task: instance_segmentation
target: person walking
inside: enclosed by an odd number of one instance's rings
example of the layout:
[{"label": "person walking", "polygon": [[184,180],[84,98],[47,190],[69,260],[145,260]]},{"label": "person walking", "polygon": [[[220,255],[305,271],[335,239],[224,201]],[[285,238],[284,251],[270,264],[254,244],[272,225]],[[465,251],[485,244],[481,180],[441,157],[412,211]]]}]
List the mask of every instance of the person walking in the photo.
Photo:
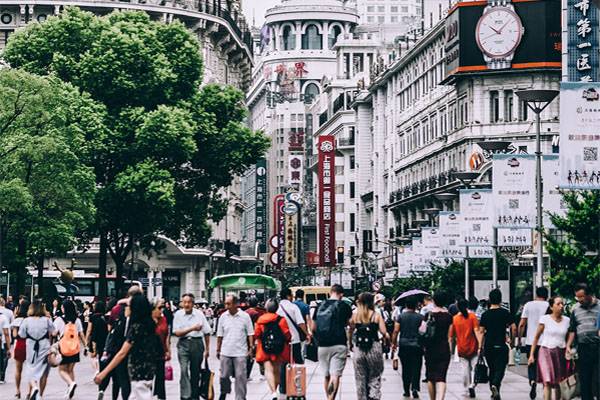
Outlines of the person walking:
[{"label": "person walking", "polygon": [[331,287],[329,299],[325,300],[317,307],[313,321],[312,333],[314,331],[318,346],[318,355],[319,363],[324,375],[324,384],[327,400],[334,400],[338,391],[341,377],[345,367],[348,351],[348,341],[346,329],[352,316],[352,309],[346,302],[342,301],[344,290],[340,284],[335,284]]},{"label": "person walking", "polygon": [[[54,324],[56,337],[57,336],[62,357],[60,364],[58,368],[60,377],[67,383],[67,387],[65,397],[71,399],[74,395],[77,385],[75,381],[74,368],[75,364],[80,361],[80,356],[79,351],[81,342],[85,344],[85,340],[83,328],[81,321],[77,316],[76,304],[70,300],[66,300],[62,303],[61,310],[61,316],[56,317]],[[75,354],[63,354],[67,347]]]},{"label": "person walking", "polygon": [[126,340],[119,351],[106,367],[94,377],[95,384],[101,384],[111,371],[127,359],[127,367],[131,382],[131,391],[135,400],[152,400],[152,385],[156,371],[157,361],[162,356],[162,347],[159,339],[155,332],[156,327],[152,317],[151,305],[143,294],[137,293],[131,297],[128,305],[126,305],[129,322]]},{"label": "person walking", "polygon": [[489,368],[489,382],[493,400],[500,400],[500,387],[505,374],[507,364],[508,364],[510,345],[510,337],[507,338],[507,327],[510,331],[511,337],[515,337],[517,328],[514,320],[509,311],[501,307],[502,299],[502,292],[498,289],[493,289],[489,294],[489,309],[483,313],[481,317],[479,331],[481,336],[483,336],[483,348],[480,343],[479,353],[482,349]]},{"label": "person walking", "polygon": [[47,313],[43,303],[39,300],[34,300],[30,305],[27,316],[20,325],[18,332],[18,336],[26,339],[26,350],[25,373],[29,380],[29,400],[38,400],[39,396],[43,395],[45,387],[45,383],[49,369],[47,358],[50,347],[50,338],[56,331],[51,319],[47,317]]},{"label": "person walking", "polygon": [[452,318],[444,306],[446,299],[446,293],[438,289],[432,297],[434,306],[424,319],[428,324],[432,322],[435,328],[433,337],[429,338],[424,347],[426,377],[428,388],[429,396],[431,400],[444,400],[446,392],[446,378],[451,356],[451,347],[448,342],[448,335],[449,329],[452,323]]},{"label": "person walking", "polygon": [[423,320],[423,316],[416,311],[417,305],[417,298],[413,296],[406,299],[404,303],[404,310],[396,317],[394,331],[392,337],[393,354],[397,349],[401,364],[402,370],[402,377],[404,392],[404,397],[409,397],[412,391],[413,398],[419,399],[420,381],[423,358],[423,350],[419,342],[419,328]]},{"label": "person walking", "polygon": [[291,290],[288,288],[283,288],[280,293],[281,298],[277,314],[285,318],[292,335],[292,342],[291,340],[293,362],[303,365],[304,361],[302,354],[302,343],[309,338],[308,332],[304,316],[298,306],[292,302],[293,298]]},{"label": "person walking", "polygon": [[248,302],[249,306],[249,307],[246,311],[246,313],[250,316],[253,323],[253,324],[257,324],[256,323],[261,316],[266,313],[265,309],[262,307],[260,307],[258,298],[254,296],[251,296]]},{"label": "person walking", "polygon": [[194,294],[187,293],[182,296],[181,304],[182,308],[175,313],[173,323],[173,334],[179,338],[177,345],[178,358],[181,372],[180,377],[180,396],[182,400],[186,400],[190,399],[197,400],[199,397],[199,388],[200,370],[202,361],[208,359],[209,355],[211,329],[206,318],[202,312],[194,308]]},{"label": "person walking", "polygon": [[[521,338],[525,335],[525,351],[528,356],[531,352],[531,347],[536,334],[540,318],[545,315],[549,306],[548,301],[548,289],[544,286],[536,288],[536,295],[534,300],[527,302],[524,306],[518,326],[518,340],[517,345],[521,349]],[[530,399],[536,399],[537,369],[537,350],[534,354],[534,362],[528,364],[528,376],[530,387],[530,391],[529,395]]]},{"label": "person walking", "polygon": [[4,384],[6,380],[5,373],[6,375],[6,369],[8,365],[8,361],[10,358],[11,339],[10,338],[10,324],[8,320],[4,315],[0,314],[0,355],[0,384]]},{"label": "person walking", "polygon": [[25,318],[27,318],[27,313],[30,305],[29,301],[26,300],[19,304],[18,304],[15,310],[16,316],[11,326],[12,330],[12,337],[15,338],[15,343],[13,357],[15,361],[15,382],[16,388],[15,399],[21,399],[21,384],[23,365],[26,359],[26,342],[27,338],[19,336],[18,333],[19,329]]},{"label": "person walking", "polygon": [[255,325],[254,335],[256,347],[256,362],[264,365],[267,383],[271,392],[271,400],[278,400],[278,388],[280,384],[282,365],[290,362],[290,353],[291,333],[287,323],[286,319],[278,315],[279,303],[276,299],[271,299],[267,301],[265,313],[259,317]]},{"label": "person walking", "polygon": [[225,305],[226,311],[219,318],[217,334],[217,357],[220,361],[221,374],[220,381],[221,393],[219,399],[224,400],[231,391],[231,378],[235,378],[235,400],[245,400],[247,391],[247,359],[252,356],[254,343],[254,328],[250,316],[244,311],[239,308],[239,299],[233,294],[228,294],[225,299]]},{"label": "person walking", "polygon": [[159,400],[166,400],[165,374],[165,363],[171,360],[171,354],[170,350],[171,346],[170,341],[170,334],[167,320],[163,314],[164,306],[165,303],[163,299],[157,298],[152,301],[152,318],[156,326],[155,333],[159,337],[161,345],[161,353],[157,361],[153,393],[157,398]]},{"label": "person walking", "polygon": [[[576,355],[581,391],[581,400],[593,400],[594,396],[599,394],[594,392],[597,388],[600,374],[599,369],[600,337],[598,331],[597,325],[600,318],[600,302],[592,294],[588,285],[584,283],[580,283],[575,288],[575,296],[578,302],[573,309],[571,314],[569,334],[566,346],[566,355],[567,359],[574,359]],[[577,347],[576,352],[573,346],[576,341]]]},{"label": "person walking", "polygon": [[463,366],[463,385],[470,398],[476,398],[475,388],[476,384],[473,376],[479,345],[482,339],[479,335],[479,323],[475,313],[468,310],[469,302],[465,299],[459,299],[457,302],[458,313],[453,317],[453,322],[449,330],[448,339],[451,346],[455,338],[458,355]]},{"label": "person walking", "polygon": [[384,368],[383,355],[383,346],[379,338],[380,333],[389,348],[390,337],[387,331],[384,319],[381,314],[375,311],[374,298],[374,294],[365,292],[359,295],[357,301],[357,308],[350,321],[350,326],[349,335],[354,334],[354,339],[349,350],[353,351],[353,358],[355,373],[355,380],[357,392],[357,398],[361,400],[379,400],[381,397],[381,377]]},{"label": "person walking", "polygon": [[544,400],[551,400],[552,396],[553,388],[555,392],[555,399],[560,400],[561,398],[559,386],[560,382],[568,377],[567,362],[565,357],[566,345],[566,339],[568,334],[570,319],[563,315],[564,309],[564,300],[560,297],[552,297],[549,302],[548,314],[543,315],[539,320],[538,327],[530,350],[528,362],[529,366],[537,363],[537,378],[539,382],[543,384],[544,392]]}]

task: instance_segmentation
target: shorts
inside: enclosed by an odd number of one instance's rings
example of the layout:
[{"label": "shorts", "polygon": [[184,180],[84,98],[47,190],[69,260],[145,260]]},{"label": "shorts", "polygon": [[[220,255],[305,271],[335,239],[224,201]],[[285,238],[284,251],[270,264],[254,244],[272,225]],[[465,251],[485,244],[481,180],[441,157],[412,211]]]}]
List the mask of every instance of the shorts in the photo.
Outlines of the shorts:
[{"label": "shorts", "polygon": [[322,347],[318,347],[318,355],[319,363],[323,372],[326,377],[335,376],[342,376],[346,364],[348,351],[346,345],[334,345],[336,346]]}]

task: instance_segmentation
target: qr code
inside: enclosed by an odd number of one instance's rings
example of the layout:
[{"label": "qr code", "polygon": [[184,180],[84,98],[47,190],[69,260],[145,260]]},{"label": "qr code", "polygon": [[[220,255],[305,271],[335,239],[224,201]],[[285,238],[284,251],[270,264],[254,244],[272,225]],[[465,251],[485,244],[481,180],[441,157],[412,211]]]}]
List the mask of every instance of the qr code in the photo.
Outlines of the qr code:
[{"label": "qr code", "polygon": [[456,246],[456,240],[452,239],[450,240],[449,241],[449,245],[452,246]]},{"label": "qr code", "polygon": [[598,149],[594,147],[585,147],[583,150],[583,155],[584,161],[597,161],[598,159]]},{"label": "qr code", "polygon": [[512,209],[518,209],[519,207],[519,200],[517,199],[509,199],[509,208]]},{"label": "qr code", "polygon": [[481,225],[479,224],[473,224],[473,231],[475,232],[479,232],[481,229]]}]

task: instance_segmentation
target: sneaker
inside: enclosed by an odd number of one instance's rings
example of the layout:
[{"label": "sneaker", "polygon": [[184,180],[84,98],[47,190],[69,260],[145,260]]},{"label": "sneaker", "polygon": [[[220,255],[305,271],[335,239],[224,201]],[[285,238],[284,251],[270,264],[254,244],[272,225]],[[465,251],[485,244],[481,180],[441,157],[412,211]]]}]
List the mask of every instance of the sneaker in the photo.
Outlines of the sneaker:
[{"label": "sneaker", "polygon": [[68,399],[72,399],[74,395],[77,385],[76,383],[72,383],[68,388],[68,392],[67,393]]},{"label": "sneaker", "polygon": [[491,388],[491,398],[495,400],[499,399],[499,395],[498,388],[496,386],[492,385]]},{"label": "sneaker", "polygon": [[415,390],[412,393],[412,397],[415,399],[419,399],[419,392]]},{"label": "sneaker", "polygon": [[534,399],[536,398],[536,382],[531,382],[531,388],[529,394],[529,398],[533,400]]},{"label": "sneaker", "polygon": [[469,395],[470,398],[474,398],[476,397],[475,388],[471,387],[468,389]]},{"label": "sneaker", "polygon": [[4,384],[7,382],[3,379],[0,379],[0,384]]},{"label": "sneaker", "polygon": [[272,393],[271,398],[273,400],[278,400],[279,396],[279,393],[276,391]]},{"label": "sneaker", "polygon": [[404,392],[403,397],[406,398],[410,398],[410,394],[408,392]]},{"label": "sneaker", "polygon": [[38,387],[34,387],[29,398],[29,400],[38,400],[39,389]]},{"label": "sneaker", "polygon": [[99,391],[98,394],[97,400],[103,400],[104,396],[104,391]]}]

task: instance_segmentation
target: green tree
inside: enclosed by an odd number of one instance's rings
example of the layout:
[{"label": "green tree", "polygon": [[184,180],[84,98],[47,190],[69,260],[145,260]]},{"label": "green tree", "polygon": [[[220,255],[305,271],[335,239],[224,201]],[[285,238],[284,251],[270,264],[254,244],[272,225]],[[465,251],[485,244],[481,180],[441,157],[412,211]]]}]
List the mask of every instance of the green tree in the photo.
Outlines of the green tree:
[{"label": "green tree", "polygon": [[80,94],[76,88],[55,78],[44,78],[21,71],[2,69],[0,73],[0,160],[0,235],[0,253],[3,257],[2,264],[17,274],[17,290],[23,290],[26,264],[40,265],[44,257],[49,255],[62,254],[76,246],[76,236],[93,222],[95,183],[93,170],[85,165],[90,156],[92,142],[87,140],[86,135],[102,137],[105,132],[102,124],[104,109],[87,96]]},{"label": "green tree", "polygon": [[574,191],[563,193],[563,199],[568,207],[566,216],[551,215],[552,222],[560,235],[547,235],[547,249],[550,255],[550,283],[553,291],[563,296],[572,296],[575,283],[582,282],[588,283],[595,293],[600,293],[600,259],[599,255],[600,245],[600,194],[596,191]]},{"label": "green tree", "polygon": [[[67,8],[60,16],[49,18],[44,24],[31,24],[11,37],[3,55],[11,66],[42,74],[55,74],[61,79],[75,85],[106,107],[109,134],[102,138],[91,162],[95,170],[98,190],[95,202],[98,211],[94,230],[89,236],[98,235],[100,239],[100,274],[106,273],[106,251],[110,254],[116,265],[119,284],[127,257],[139,243],[143,251],[156,250],[157,235],[164,234],[185,245],[205,244],[211,233],[209,221],[220,221],[225,213],[227,200],[221,197],[221,189],[229,185],[235,175],[242,172],[264,154],[268,146],[268,140],[262,133],[250,131],[243,123],[246,113],[241,92],[228,86],[210,85],[198,89],[202,80],[202,61],[197,40],[180,22],[168,24],[150,20],[148,14],[137,12],[117,12],[101,17],[73,8]],[[106,287],[101,287],[101,294],[106,294]]]}]

